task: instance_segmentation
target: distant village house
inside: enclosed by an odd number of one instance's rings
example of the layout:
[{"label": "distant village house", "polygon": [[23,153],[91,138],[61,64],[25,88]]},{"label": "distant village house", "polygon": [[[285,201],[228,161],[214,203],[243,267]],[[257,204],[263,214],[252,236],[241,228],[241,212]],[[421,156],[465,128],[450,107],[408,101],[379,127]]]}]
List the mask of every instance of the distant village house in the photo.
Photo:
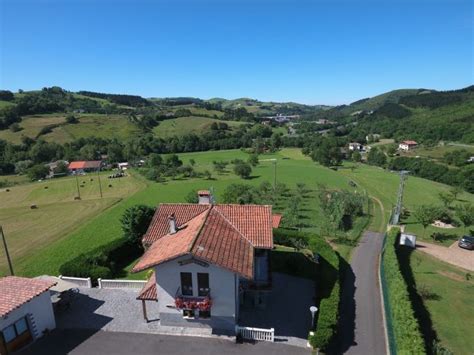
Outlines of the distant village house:
[{"label": "distant village house", "polygon": [[418,143],[416,141],[410,140],[405,140],[407,141],[400,142],[399,145],[399,149],[404,151],[408,151],[413,149],[417,147]]}]

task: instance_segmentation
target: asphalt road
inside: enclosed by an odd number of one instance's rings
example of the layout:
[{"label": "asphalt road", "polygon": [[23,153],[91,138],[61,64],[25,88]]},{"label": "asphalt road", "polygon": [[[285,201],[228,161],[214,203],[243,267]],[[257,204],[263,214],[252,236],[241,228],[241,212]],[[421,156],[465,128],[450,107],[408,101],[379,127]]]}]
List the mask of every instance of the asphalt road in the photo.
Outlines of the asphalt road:
[{"label": "asphalt road", "polygon": [[16,354],[21,355],[61,355],[65,354],[82,355],[147,355],[151,354],[208,355],[249,355],[262,354],[275,355],[288,354],[295,355],[304,354],[309,355],[311,351],[307,349],[278,343],[260,342],[253,344],[246,343],[238,344],[230,340],[183,336],[174,336],[150,334],[113,332],[72,329],[70,330],[56,330]]},{"label": "asphalt road", "polygon": [[383,233],[365,232],[359,244],[354,250],[349,269],[345,278],[343,288],[342,309],[340,327],[342,334],[339,344],[339,348],[332,352],[356,355],[375,354],[379,355],[386,354],[386,345],[378,276],[378,267],[379,257],[383,242]]}]

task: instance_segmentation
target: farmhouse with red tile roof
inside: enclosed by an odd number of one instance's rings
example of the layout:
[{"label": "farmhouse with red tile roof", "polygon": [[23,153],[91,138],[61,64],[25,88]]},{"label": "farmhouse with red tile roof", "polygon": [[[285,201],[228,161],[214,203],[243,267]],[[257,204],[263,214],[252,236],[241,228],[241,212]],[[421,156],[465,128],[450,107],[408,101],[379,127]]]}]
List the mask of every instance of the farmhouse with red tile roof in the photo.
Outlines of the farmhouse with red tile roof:
[{"label": "farmhouse with red tile roof", "polygon": [[207,191],[198,191],[200,204],[160,204],[142,241],[146,249],[145,253],[131,271],[138,272],[149,269],[154,269],[153,276],[140,293],[137,299],[142,300],[146,319],[145,300],[158,300],[160,324],[164,325],[181,326],[210,327],[214,329],[233,330],[239,315],[239,306],[244,297],[254,300],[262,299],[271,286],[269,263],[269,252],[273,247],[273,226],[278,225],[282,217],[272,215],[272,207],[267,205],[250,205],[212,204],[212,195]]},{"label": "farmhouse with red tile roof", "polygon": [[14,351],[42,336],[44,331],[54,329],[56,325],[53,311],[49,289],[55,285],[55,282],[12,276],[0,278],[0,354],[6,354]]},{"label": "farmhouse with red tile roof", "polygon": [[407,141],[400,142],[399,147],[400,151],[401,150],[407,151],[412,149],[416,147],[418,143],[416,141],[410,140],[405,140]]}]

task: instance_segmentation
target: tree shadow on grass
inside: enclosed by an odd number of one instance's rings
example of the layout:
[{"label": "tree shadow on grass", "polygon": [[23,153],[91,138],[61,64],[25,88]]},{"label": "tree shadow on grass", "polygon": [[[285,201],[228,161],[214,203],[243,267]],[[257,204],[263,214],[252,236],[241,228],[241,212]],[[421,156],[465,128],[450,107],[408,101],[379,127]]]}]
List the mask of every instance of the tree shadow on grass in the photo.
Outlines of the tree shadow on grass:
[{"label": "tree shadow on grass", "polygon": [[[407,285],[407,289],[409,293],[410,300],[413,306],[415,316],[419,323],[426,349],[428,354],[432,353],[433,342],[438,339],[437,334],[433,327],[433,323],[429,312],[423,301],[423,297],[419,294],[410,261],[411,254],[413,253],[414,249],[402,246],[398,246],[396,252],[402,275]],[[433,294],[431,296],[436,298],[440,299],[440,296]]]}]

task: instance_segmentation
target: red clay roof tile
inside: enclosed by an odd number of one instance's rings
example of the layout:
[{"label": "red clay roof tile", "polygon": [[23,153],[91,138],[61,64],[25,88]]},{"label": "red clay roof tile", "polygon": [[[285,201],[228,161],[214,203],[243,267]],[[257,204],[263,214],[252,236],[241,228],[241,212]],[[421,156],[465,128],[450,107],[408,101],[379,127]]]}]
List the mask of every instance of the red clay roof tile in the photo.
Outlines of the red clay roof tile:
[{"label": "red clay roof tile", "polygon": [[[136,272],[147,269],[180,256],[189,254],[240,274],[248,278],[253,278],[253,262],[254,248],[262,248],[271,249],[273,245],[273,236],[272,231],[273,219],[271,206],[253,205],[161,204],[156,211],[148,230],[143,239],[144,245],[151,245],[132,271]],[[170,234],[168,215],[175,214],[178,230],[175,234]]]},{"label": "red clay roof tile", "polygon": [[36,297],[45,292],[55,285],[56,285],[56,282],[12,276],[8,276],[0,279],[0,317],[4,316]]}]

